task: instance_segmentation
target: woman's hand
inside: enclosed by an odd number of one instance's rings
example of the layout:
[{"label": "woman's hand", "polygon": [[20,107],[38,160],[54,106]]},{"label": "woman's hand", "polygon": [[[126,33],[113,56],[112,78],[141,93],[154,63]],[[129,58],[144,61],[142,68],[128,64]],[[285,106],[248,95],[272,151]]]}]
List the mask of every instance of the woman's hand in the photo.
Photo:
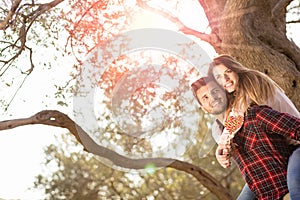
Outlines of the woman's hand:
[{"label": "woman's hand", "polygon": [[216,157],[219,163],[222,167],[226,168],[230,167],[231,164],[230,159],[230,155],[231,149],[230,144],[219,144],[216,150]]}]

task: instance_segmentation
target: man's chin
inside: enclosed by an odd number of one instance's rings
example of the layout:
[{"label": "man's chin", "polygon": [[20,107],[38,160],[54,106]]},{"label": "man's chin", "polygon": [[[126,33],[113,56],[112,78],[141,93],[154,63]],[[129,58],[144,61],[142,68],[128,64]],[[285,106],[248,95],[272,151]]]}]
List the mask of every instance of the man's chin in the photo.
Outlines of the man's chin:
[{"label": "man's chin", "polygon": [[217,108],[213,109],[215,115],[216,114],[223,114],[221,113],[225,112],[226,109],[223,107],[219,107],[221,108]]}]

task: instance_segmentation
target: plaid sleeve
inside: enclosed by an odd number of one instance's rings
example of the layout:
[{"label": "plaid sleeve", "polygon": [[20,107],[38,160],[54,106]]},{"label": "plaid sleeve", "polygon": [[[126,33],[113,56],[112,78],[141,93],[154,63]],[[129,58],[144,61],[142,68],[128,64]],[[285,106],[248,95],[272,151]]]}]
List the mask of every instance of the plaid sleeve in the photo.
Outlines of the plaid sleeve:
[{"label": "plaid sleeve", "polygon": [[274,110],[267,106],[257,106],[257,110],[256,114],[260,124],[268,130],[268,132],[279,134],[299,141],[300,139],[300,119],[286,113],[281,113],[275,110]]}]

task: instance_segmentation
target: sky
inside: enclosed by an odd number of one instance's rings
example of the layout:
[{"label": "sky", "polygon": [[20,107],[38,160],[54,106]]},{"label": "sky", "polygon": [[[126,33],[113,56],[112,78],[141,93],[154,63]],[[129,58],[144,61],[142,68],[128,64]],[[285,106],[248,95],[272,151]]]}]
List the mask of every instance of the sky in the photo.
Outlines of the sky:
[{"label": "sky", "polygon": [[[54,137],[56,135],[68,133],[67,131],[60,128],[41,125],[29,125],[13,129],[0,132],[0,156],[1,160],[0,171],[0,199],[44,199],[38,193],[25,190],[32,186],[35,176],[43,171],[40,164],[43,160],[44,156],[43,148],[47,145],[55,142]],[[7,115],[2,114],[0,120],[14,119],[19,118],[28,117],[44,109],[56,109],[70,114],[70,108],[57,105],[56,100],[53,101],[56,90],[54,83],[59,84],[63,80],[68,80],[68,74],[65,65],[72,66],[72,61],[65,60],[59,64],[55,65],[50,69],[42,69],[37,67],[27,79],[16,97],[12,102]],[[0,93],[4,93],[10,96],[12,95],[12,89],[1,87]],[[39,56],[43,59],[43,54]]]},{"label": "sky", "polygon": [[[44,147],[55,142],[54,135],[66,134],[67,130],[59,128],[40,125],[29,125],[13,129],[0,132],[0,157],[1,161],[0,168],[0,199],[44,199],[41,192],[27,190],[33,186],[35,176],[45,170],[40,166],[44,159]],[[66,113],[72,113],[72,106],[68,107],[57,105],[57,100],[53,101],[54,97],[50,95],[57,91],[53,83],[59,84],[63,80],[69,79],[70,70],[65,66],[72,66],[73,60],[62,60],[58,59],[51,69],[44,69],[36,68],[26,81],[24,85],[12,103],[9,112],[12,116],[8,114],[1,115],[0,121],[9,119],[27,117],[39,111],[46,109],[56,109]],[[160,16],[156,16],[146,11],[144,12],[133,25],[133,28],[143,28],[147,27],[166,28],[176,30],[176,27]],[[181,16],[183,21],[189,26],[199,30],[204,30],[206,25],[203,13],[199,13],[198,4],[193,5],[181,4],[185,7],[181,8],[187,10],[188,14]],[[300,34],[300,27],[293,29],[293,39],[300,47],[300,38],[296,36]],[[0,93],[4,93],[11,96],[11,90],[2,89],[5,87],[0,86]],[[214,52],[208,44],[206,47],[212,57]],[[203,19],[200,23],[196,19]],[[40,57],[47,56],[41,53]]]}]

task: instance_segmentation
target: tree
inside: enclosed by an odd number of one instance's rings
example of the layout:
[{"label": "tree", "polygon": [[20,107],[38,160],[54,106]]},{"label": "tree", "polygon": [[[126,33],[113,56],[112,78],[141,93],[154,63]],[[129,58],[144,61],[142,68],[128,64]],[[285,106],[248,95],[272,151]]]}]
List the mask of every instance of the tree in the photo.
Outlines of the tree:
[{"label": "tree", "polygon": [[[224,53],[230,54],[247,67],[260,70],[265,73],[281,86],[299,109],[300,105],[299,98],[300,64],[299,47],[286,36],[288,23],[286,19],[289,14],[287,10],[291,12],[298,12],[299,6],[296,1],[288,1],[284,0],[278,1],[251,1],[247,0],[233,1],[226,0],[222,1],[216,1],[202,0],[198,1],[204,11],[208,21],[210,29],[208,33],[190,28],[181,22],[175,11],[180,9],[180,1],[167,1],[168,7],[160,7],[147,1],[137,1],[133,4],[128,1],[119,2],[115,1],[72,1],[66,2],[55,0],[49,3],[24,2],[20,0],[12,3],[4,2],[0,26],[2,31],[1,70],[1,77],[7,74],[8,70],[14,67],[20,70],[26,78],[35,68],[33,46],[38,45],[50,46],[48,42],[52,40],[52,45],[56,47],[55,41],[61,30],[68,30],[69,37],[65,47],[58,46],[65,56],[69,54],[74,55],[78,62],[74,67],[82,71],[82,56],[94,50],[97,46],[118,34],[129,27],[133,14],[145,9],[158,13],[176,24],[181,32],[195,37],[212,45],[218,54]],[[224,199],[231,199],[232,197],[226,189],[210,175],[200,168],[187,162],[166,158],[132,159],[121,155],[96,143],[79,125],[64,114],[58,111],[42,111],[28,118],[4,121],[0,123],[0,131],[29,124],[42,124],[67,128],[83,146],[85,150],[110,160],[116,165],[127,168],[134,169],[143,168],[149,161],[157,166],[165,166],[191,174],[218,197]],[[29,59],[29,67],[17,66],[18,59],[27,54]],[[40,40],[38,27],[42,27],[48,32],[49,40]],[[71,10],[64,10],[59,6],[62,2],[70,6]],[[9,107],[9,102],[3,102],[4,108]],[[63,89],[60,86],[58,94],[62,95]],[[104,91],[109,95],[111,88]],[[117,129],[109,131],[116,134]],[[115,75],[118,79],[124,71],[120,74]],[[298,18],[289,22],[298,22]],[[166,62],[170,62],[169,57]]]},{"label": "tree", "polygon": [[45,166],[47,167],[55,165],[57,170],[53,172],[51,178],[47,175],[38,175],[35,184],[36,188],[43,188],[48,199],[101,199],[106,198],[115,199],[119,197],[126,199],[130,198],[130,199],[134,198],[134,195],[140,193],[131,185],[134,185],[133,180],[129,180],[125,175],[125,173],[111,168],[104,165],[94,156],[89,155],[85,152],[74,150],[70,151],[71,147],[77,146],[74,143],[74,139],[69,137],[62,137],[61,139],[57,139],[57,144],[48,146],[45,150],[47,154],[45,161]]}]

